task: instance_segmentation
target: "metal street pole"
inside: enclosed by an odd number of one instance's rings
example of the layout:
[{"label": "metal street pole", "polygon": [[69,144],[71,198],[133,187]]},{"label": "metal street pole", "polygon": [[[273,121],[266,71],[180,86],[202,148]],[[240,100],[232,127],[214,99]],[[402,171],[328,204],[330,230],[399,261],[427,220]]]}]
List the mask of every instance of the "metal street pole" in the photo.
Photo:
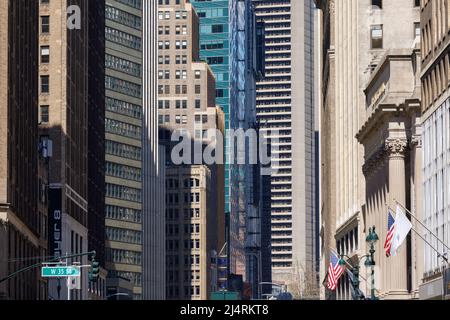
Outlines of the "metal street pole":
[{"label": "metal street pole", "polygon": [[375,244],[371,243],[370,253],[371,261],[371,300],[376,300],[375,293],[375,285],[374,268],[375,262],[374,258],[375,248],[374,250],[374,245]]}]

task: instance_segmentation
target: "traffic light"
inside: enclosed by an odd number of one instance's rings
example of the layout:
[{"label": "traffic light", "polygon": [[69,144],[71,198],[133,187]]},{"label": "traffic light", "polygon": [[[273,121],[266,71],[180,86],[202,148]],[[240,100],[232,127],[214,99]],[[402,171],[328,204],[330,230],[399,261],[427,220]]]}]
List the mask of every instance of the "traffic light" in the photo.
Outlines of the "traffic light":
[{"label": "traffic light", "polygon": [[93,260],[91,265],[91,269],[89,273],[89,280],[92,282],[97,282],[99,276],[100,266],[99,262]]}]

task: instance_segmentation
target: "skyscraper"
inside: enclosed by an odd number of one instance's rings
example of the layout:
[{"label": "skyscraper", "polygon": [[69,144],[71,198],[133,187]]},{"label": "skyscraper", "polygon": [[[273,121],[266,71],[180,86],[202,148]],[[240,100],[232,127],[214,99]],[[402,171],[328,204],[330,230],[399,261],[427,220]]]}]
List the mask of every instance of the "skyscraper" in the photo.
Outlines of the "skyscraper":
[{"label": "skyscraper", "polygon": [[166,296],[166,282],[165,247],[166,240],[165,233],[165,148],[160,144],[158,122],[158,95],[157,91],[158,75],[157,45],[158,33],[158,6],[156,1],[143,1],[143,85],[144,89],[143,95],[143,203],[143,300],[164,300]]},{"label": "skyscraper", "polygon": [[106,117],[105,121],[106,139],[106,236],[108,278],[127,278],[132,283],[134,299],[142,299],[143,209],[143,150],[143,107],[143,42],[142,38],[143,28],[143,1],[106,0],[106,16],[105,39],[106,37],[105,74],[106,98]]},{"label": "skyscraper", "polygon": [[271,177],[271,205],[272,227],[271,231],[272,265],[272,273],[273,281],[279,281],[288,284],[298,282],[298,275],[306,275],[312,279],[318,269],[316,247],[317,237],[316,233],[315,186],[315,146],[314,117],[314,84],[313,80],[314,60],[314,36],[313,1],[267,0],[253,0],[257,20],[265,24],[265,77],[256,84],[257,115],[261,134],[266,134],[272,141],[273,157],[278,163]]},{"label": "skyscraper", "polygon": [[[225,130],[230,128],[230,52],[230,35],[229,30],[230,24],[229,9],[231,4],[229,0],[213,0],[209,1],[193,0],[191,2],[199,17],[200,25],[200,60],[207,62],[211,68],[216,79],[216,104],[221,107],[225,115]],[[225,163],[225,214],[229,213],[231,209],[230,169],[229,164]],[[225,155],[230,153],[227,141],[225,141]]]},{"label": "skyscraper", "polygon": [[[85,0],[76,1],[40,2],[40,13],[39,38],[40,42],[39,93],[40,131],[41,139],[49,148],[48,176],[49,190],[49,256],[59,256],[69,253],[80,254],[94,249],[98,252],[97,261],[104,262],[103,242],[104,234],[103,220],[104,204],[104,181],[103,150],[104,115],[103,64],[104,46],[103,35],[98,32],[104,25],[104,5]],[[89,294],[104,296],[105,277],[103,272],[96,286],[88,291],[87,273],[82,273],[81,290],[72,290],[70,299],[87,299]],[[66,282],[54,279],[49,281],[49,295],[55,299],[67,299]],[[87,256],[70,261],[86,264],[88,260]]]},{"label": "skyscraper", "polygon": [[[42,203],[37,191],[43,187],[38,175],[39,144],[38,125],[38,61],[37,57],[38,45],[39,5],[37,0],[27,1],[1,0],[0,6],[0,166],[0,279],[26,266],[27,261],[17,261],[17,258],[32,258],[46,253],[45,231],[47,214],[42,209]],[[40,289],[39,270],[31,270],[7,281],[0,283],[0,299],[46,299],[46,290]]]},{"label": "skyscraper", "polygon": [[[261,254],[261,219],[262,213],[260,169],[259,163],[251,163],[252,156],[251,152],[258,149],[258,129],[256,123],[256,79],[262,77],[264,71],[259,69],[257,50],[257,27],[253,5],[251,1],[232,1],[230,3],[230,95],[230,107],[229,111],[230,127],[228,155],[230,178],[230,202],[230,234],[229,238],[230,254],[230,273],[243,276],[243,280],[251,285],[254,298],[258,298],[259,284],[261,280],[262,261]],[[239,133],[244,133],[246,142],[240,147]],[[244,155],[244,163],[239,159]]]},{"label": "skyscraper", "polygon": [[[167,299],[181,299],[204,300],[209,299],[211,291],[215,289],[216,279],[213,278],[211,260],[223,245],[223,229],[219,229],[218,218],[223,212],[223,167],[220,163],[207,165],[203,158],[203,148],[212,142],[212,138],[205,135],[208,129],[223,130],[223,112],[215,105],[216,97],[214,75],[206,62],[199,61],[199,42],[198,16],[190,3],[182,0],[178,3],[160,4],[158,15],[159,20],[158,31],[158,60],[159,126],[169,134],[166,138],[169,143],[166,160],[166,263]],[[171,154],[176,143],[170,142],[172,133],[179,134],[187,133],[188,145],[194,144],[193,150],[183,150],[183,158],[187,157],[191,161],[180,163]],[[219,142],[218,148],[222,147]]]},{"label": "skyscraper", "polygon": [[[360,0],[356,1],[317,1],[318,6],[323,10],[321,93],[322,174],[321,223],[322,248],[321,275],[323,280],[329,263],[329,251],[334,249],[341,254],[349,256],[363,256],[367,253],[365,240],[370,228],[375,225],[380,239],[385,239],[387,230],[387,205],[396,208],[395,198],[412,210],[420,210],[420,197],[415,180],[420,178],[420,171],[416,167],[420,162],[420,150],[413,142],[420,133],[420,124],[417,120],[417,110],[420,103],[417,56],[419,40],[419,10],[417,1],[379,1]],[[417,248],[411,251],[411,246],[405,245],[395,258],[387,259],[381,249],[375,257],[379,272],[375,279],[378,292],[384,299],[413,297],[417,288],[417,274],[420,269],[420,244],[412,236],[410,241]],[[351,282],[344,274],[336,293],[336,299],[351,299]],[[334,298],[334,292],[328,292],[327,298]],[[400,12],[403,19],[397,19]]]},{"label": "skyscraper", "polygon": [[88,210],[89,214],[88,223],[88,251],[96,251],[96,255],[95,260],[99,262],[102,268],[101,273],[100,280],[95,283],[90,283],[89,289],[90,299],[101,299],[105,298],[106,294],[104,286],[104,281],[106,272],[105,267],[105,155],[105,95],[103,90],[105,75],[105,35],[104,31],[105,25],[105,20],[104,16],[105,8],[105,3],[102,1],[88,1],[89,16],[88,21],[89,25],[88,68],[88,152]]}]

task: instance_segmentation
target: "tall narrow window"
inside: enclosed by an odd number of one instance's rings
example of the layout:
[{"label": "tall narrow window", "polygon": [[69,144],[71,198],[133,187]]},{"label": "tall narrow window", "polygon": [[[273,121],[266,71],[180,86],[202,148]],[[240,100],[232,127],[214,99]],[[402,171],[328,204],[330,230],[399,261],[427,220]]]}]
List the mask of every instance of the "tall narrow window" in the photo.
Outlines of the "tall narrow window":
[{"label": "tall narrow window", "polygon": [[50,17],[48,16],[41,16],[41,33],[49,33],[50,31],[50,27],[49,23]]},{"label": "tall narrow window", "polygon": [[40,77],[41,81],[41,93],[49,93],[49,77],[48,75],[44,75]]},{"label": "tall narrow window", "polygon": [[48,123],[49,121],[49,106],[47,105],[44,105],[40,106],[40,122],[43,123]]},{"label": "tall narrow window", "polygon": [[371,48],[374,49],[382,49],[383,47],[383,26],[381,25],[373,25],[371,28]]},{"label": "tall narrow window", "polygon": [[49,46],[41,46],[41,63],[49,63],[50,61],[50,51]]}]

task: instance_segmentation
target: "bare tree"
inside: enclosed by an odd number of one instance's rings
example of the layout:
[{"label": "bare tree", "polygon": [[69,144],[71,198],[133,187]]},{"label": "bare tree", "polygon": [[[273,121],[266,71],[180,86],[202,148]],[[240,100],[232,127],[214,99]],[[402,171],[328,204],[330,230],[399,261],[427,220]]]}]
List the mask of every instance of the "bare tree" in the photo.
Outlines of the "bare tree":
[{"label": "bare tree", "polygon": [[294,299],[299,300],[320,300],[320,286],[319,275],[316,271],[311,268],[306,268],[301,264],[297,262],[294,268],[291,278],[287,283],[288,291],[293,295]]}]

